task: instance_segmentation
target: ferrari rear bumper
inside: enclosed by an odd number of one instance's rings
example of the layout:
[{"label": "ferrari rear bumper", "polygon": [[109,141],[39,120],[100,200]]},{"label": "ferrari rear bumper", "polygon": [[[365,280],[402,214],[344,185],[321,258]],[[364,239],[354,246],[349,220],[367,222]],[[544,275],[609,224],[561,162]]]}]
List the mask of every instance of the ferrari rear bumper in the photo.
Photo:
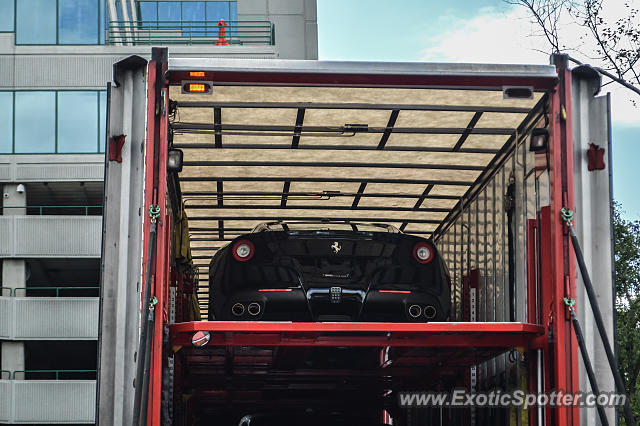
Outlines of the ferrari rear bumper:
[{"label": "ferrari rear bumper", "polygon": [[264,321],[323,321],[416,322],[445,321],[448,316],[448,310],[435,295],[424,292],[372,290],[368,292],[361,290],[336,287],[312,287],[307,289],[299,288],[248,290],[234,293],[228,296],[220,312],[216,313],[216,318],[221,320]]}]

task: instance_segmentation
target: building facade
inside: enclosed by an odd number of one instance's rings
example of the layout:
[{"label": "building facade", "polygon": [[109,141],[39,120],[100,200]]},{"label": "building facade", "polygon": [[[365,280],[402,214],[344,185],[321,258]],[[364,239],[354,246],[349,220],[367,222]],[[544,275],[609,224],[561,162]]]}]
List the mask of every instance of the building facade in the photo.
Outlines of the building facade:
[{"label": "building facade", "polygon": [[106,85],[112,78],[112,64],[133,54],[149,58],[151,46],[169,46],[171,56],[317,59],[316,0],[159,1],[135,0],[0,0],[0,110],[4,113],[0,123],[0,187],[2,191],[0,214],[0,424],[94,424],[98,320],[106,107]]}]

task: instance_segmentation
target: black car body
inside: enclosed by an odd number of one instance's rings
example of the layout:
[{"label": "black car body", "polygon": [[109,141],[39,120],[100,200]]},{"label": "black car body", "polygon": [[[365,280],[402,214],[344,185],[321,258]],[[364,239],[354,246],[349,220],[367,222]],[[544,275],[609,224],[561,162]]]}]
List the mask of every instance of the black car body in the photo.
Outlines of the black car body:
[{"label": "black car body", "polygon": [[448,318],[450,307],[450,281],[446,266],[430,240],[402,233],[390,226],[347,223],[273,223],[260,225],[251,233],[240,236],[218,251],[210,263],[209,276],[210,289],[209,304],[209,320],[318,321],[364,321],[409,322],[444,321]]}]

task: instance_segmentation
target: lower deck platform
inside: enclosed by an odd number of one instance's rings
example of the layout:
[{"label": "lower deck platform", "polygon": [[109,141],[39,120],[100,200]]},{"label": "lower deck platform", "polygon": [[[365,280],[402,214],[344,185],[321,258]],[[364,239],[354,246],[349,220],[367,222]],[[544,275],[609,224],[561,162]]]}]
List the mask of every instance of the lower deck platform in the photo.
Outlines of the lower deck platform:
[{"label": "lower deck platform", "polygon": [[[494,322],[392,323],[299,323],[286,322],[191,322],[170,325],[171,344],[175,352],[176,366],[175,374],[181,376],[179,393],[188,397],[189,411],[220,419],[232,413],[276,410],[281,411],[328,407],[350,410],[354,407],[377,407],[393,413],[397,391],[447,390],[466,385],[471,367],[517,348],[530,348],[534,339],[544,334],[544,327],[535,324]],[[202,331],[210,332],[210,341],[205,347],[194,347],[191,342],[193,334]]]},{"label": "lower deck platform", "polygon": [[191,346],[191,337],[197,331],[207,331],[212,335],[207,347],[260,346],[312,346],[335,347],[349,346],[356,347],[409,347],[438,348],[442,350],[446,348],[467,348],[474,351],[479,348],[501,350],[518,347],[527,347],[532,340],[544,333],[544,326],[535,324],[512,322],[453,322],[407,323],[319,322],[312,323],[294,322],[229,322],[204,321],[179,323],[170,325],[171,340],[172,346]]}]

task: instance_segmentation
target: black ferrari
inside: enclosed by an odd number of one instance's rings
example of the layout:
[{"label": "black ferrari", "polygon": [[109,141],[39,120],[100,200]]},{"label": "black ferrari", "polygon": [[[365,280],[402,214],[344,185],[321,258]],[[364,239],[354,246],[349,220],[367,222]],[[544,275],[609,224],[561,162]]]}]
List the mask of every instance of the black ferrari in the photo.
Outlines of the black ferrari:
[{"label": "black ferrari", "polygon": [[276,222],[260,224],[251,233],[239,236],[215,254],[211,261],[209,271],[210,294],[209,299],[209,320],[244,321],[352,321],[419,322],[448,320],[450,306],[450,279],[447,269],[436,248],[430,240],[403,233],[391,226],[374,224],[327,222]]}]

